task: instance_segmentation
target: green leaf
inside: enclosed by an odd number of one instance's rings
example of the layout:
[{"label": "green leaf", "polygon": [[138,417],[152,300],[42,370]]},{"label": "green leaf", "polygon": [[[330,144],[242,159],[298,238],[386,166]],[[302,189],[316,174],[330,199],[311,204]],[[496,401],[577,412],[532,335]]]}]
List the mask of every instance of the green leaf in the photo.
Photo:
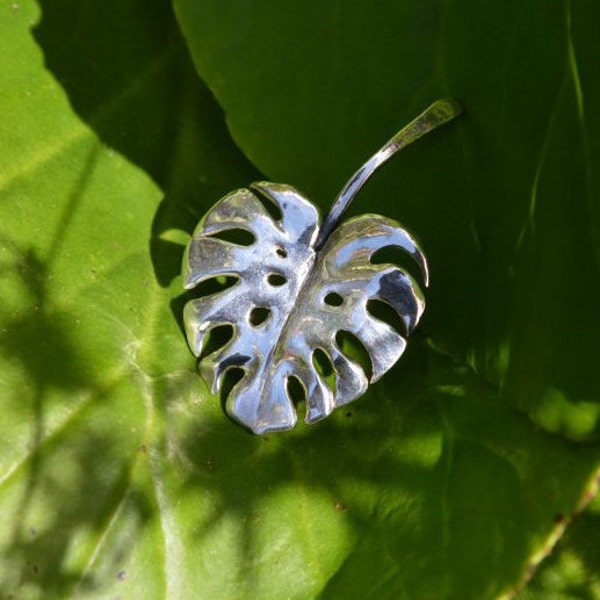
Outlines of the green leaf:
[{"label": "green leaf", "polygon": [[401,125],[439,97],[456,96],[465,104],[467,114],[446,132],[431,136],[389,166],[354,205],[354,212],[377,211],[397,219],[420,235],[431,264],[432,284],[423,327],[437,347],[470,364],[484,378],[502,389],[502,400],[528,414],[541,427],[577,440],[597,440],[600,433],[600,310],[600,192],[598,183],[600,124],[600,46],[596,32],[600,6],[592,0],[582,1],[480,2],[413,0],[374,6],[364,2],[311,1],[281,5],[270,2],[249,2],[226,10],[218,0],[174,0],[176,11],[197,67],[224,108],[234,138],[247,155],[272,180],[290,183],[327,206],[349,174]]},{"label": "green leaf", "polygon": [[554,518],[577,509],[600,462],[596,445],[578,445],[538,429],[499,398],[498,391],[467,369],[415,339],[401,364],[350,409],[321,424],[278,436],[254,437],[231,423],[198,377],[180,326],[182,308],[180,263],[184,245],[198,218],[221,195],[258,177],[228,138],[220,111],[195,75],[166,3],[75,0],[45,0],[40,3],[0,0],[0,64],[3,80],[0,96],[0,367],[0,515],[0,596],[16,599],[87,598],[365,598],[493,598],[513,588],[560,529]]},{"label": "green leaf", "polygon": [[598,600],[600,596],[600,575],[597,568],[600,563],[600,541],[598,537],[600,530],[600,495],[595,500],[582,515],[578,516],[556,548],[537,573],[524,591],[517,596],[517,600]]}]

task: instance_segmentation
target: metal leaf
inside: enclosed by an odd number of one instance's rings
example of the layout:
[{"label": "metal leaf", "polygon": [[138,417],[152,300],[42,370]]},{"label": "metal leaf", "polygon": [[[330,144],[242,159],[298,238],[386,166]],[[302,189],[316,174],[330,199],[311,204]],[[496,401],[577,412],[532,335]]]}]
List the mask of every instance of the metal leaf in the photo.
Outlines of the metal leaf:
[{"label": "metal leaf", "polygon": [[[373,214],[358,216],[338,226],[340,217],[360,187],[373,171],[398,149],[458,114],[457,106],[441,100],[396,135],[354,175],[342,191],[320,231],[318,210],[290,185],[257,182],[248,189],[237,190],[220,200],[201,220],[186,251],[183,274],[185,287],[190,289],[207,279],[225,275],[237,277],[237,282],[223,292],[189,301],[184,310],[184,320],[189,343],[194,354],[200,357],[209,331],[224,324],[233,327],[233,336],[226,345],[200,360],[200,372],[215,393],[221,389],[226,371],[234,368],[243,369],[243,375],[227,397],[226,408],[231,417],[257,434],[294,428],[297,417],[287,386],[293,376],[302,384],[306,399],[306,422],[313,423],[362,395],[370,384],[363,368],[342,350],[336,338],[339,332],[348,332],[360,341],[370,356],[372,369],[371,382],[375,381],[394,365],[406,347],[406,336],[414,329],[426,306],[419,286],[405,270],[393,264],[372,264],[371,259],[378,250],[390,246],[400,247],[419,264],[426,284],[428,276],[426,259],[415,238],[396,221]],[[402,319],[406,330],[401,333],[369,312],[367,304],[373,299],[390,305]],[[317,353],[325,353],[336,378],[331,388],[315,364]],[[254,242],[246,246],[224,239],[223,233],[242,229],[253,235]],[[273,202],[282,217],[273,218],[261,200]]]}]

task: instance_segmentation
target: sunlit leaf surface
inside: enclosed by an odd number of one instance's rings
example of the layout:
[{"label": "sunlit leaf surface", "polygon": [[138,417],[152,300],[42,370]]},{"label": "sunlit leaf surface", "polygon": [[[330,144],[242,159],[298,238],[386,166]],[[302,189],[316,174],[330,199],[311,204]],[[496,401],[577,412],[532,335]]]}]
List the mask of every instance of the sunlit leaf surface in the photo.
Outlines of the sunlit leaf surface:
[{"label": "sunlit leaf surface", "polygon": [[[183,304],[179,274],[184,244],[201,214],[220,196],[259,177],[229,139],[220,111],[193,71],[167,3],[76,0],[0,1],[0,153],[0,515],[0,596],[15,599],[82,598],[428,598],[494,598],[514,588],[561,529],[559,515],[566,519],[583,499],[599,460],[595,444],[578,444],[536,426],[510,404],[491,376],[489,384],[465,364],[435,352],[424,340],[414,339],[402,362],[347,411],[338,411],[329,421],[288,434],[255,438],[230,422],[198,376],[180,327]],[[465,349],[476,339],[491,352],[507,339],[480,328],[484,322],[469,298],[487,263],[485,281],[505,281],[504,263],[506,231],[516,207],[503,192],[512,185],[505,161],[527,170],[523,154],[539,147],[528,135],[509,160],[503,147],[472,154],[480,169],[457,168],[432,177],[431,166],[461,159],[458,126],[396,162],[358,209],[388,213],[417,230],[435,261],[435,308],[425,331],[439,343],[457,344],[459,327],[465,327]],[[598,324],[586,307],[593,299],[597,273],[589,260],[595,208],[574,172],[556,167],[561,155],[570,165],[583,152],[567,83],[556,124],[570,118],[573,125],[556,132],[574,138],[568,147],[552,135],[537,200],[549,197],[547,220],[524,232],[523,249],[563,224],[561,246],[534,245],[528,256],[546,284],[552,271],[564,280],[566,263],[575,265],[568,287],[577,310],[564,320],[564,298],[535,283],[503,290],[535,290],[540,303],[530,327],[514,327],[563,357],[581,340],[565,372],[549,353],[543,356],[556,371],[555,389],[564,397],[554,430],[572,421],[571,437],[589,437],[596,431],[587,406],[597,406],[590,343]],[[344,178],[371,147],[377,147],[415,107],[388,124],[389,109],[369,112],[363,104],[364,134],[345,137],[343,157],[321,165],[312,179],[275,169],[270,173],[325,198],[332,187],[323,177]],[[221,10],[224,18],[239,9],[238,27],[246,23],[252,43],[230,53],[259,81],[252,62],[264,39],[279,40],[266,21],[257,29],[258,5],[240,3]],[[298,102],[304,129],[317,132],[312,150],[317,161],[337,137],[326,94],[320,108]],[[408,19],[377,19],[396,28],[376,40],[418,40],[421,29],[431,27],[425,3],[419,29]],[[488,253],[474,253],[464,218],[483,195],[484,179],[490,211],[478,203],[478,234]],[[464,135],[482,137],[492,115],[478,113],[475,105]],[[464,72],[486,60],[458,35]],[[500,305],[494,286],[479,285],[482,313]],[[538,403],[539,359],[532,351],[530,402]],[[506,31],[490,18],[479,37],[503,39]],[[548,122],[547,104],[556,96],[536,89],[541,106],[538,127]],[[390,201],[411,172],[411,194],[402,193],[406,211]],[[515,29],[517,47],[536,3],[529,3]],[[296,70],[300,79],[330,63],[314,59]],[[296,162],[308,174],[307,160],[308,144],[299,140]],[[288,52],[290,59],[317,34],[297,37]],[[213,28],[206,40],[231,39],[224,25]],[[391,57],[377,79],[383,81],[399,68]],[[250,88],[243,101],[268,113]],[[419,88],[419,79],[398,77],[404,90]],[[489,77],[472,89],[498,78],[498,65],[489,63]],[[515,55],[513,64],[530,74],[537,70]],[[341,120],[357,98],[350,94],[338,113]],[[504,104],[514,118],[517,99],[508,95]],[[595,39],[576,38],[579,55]],[[448,11],[445,38],[452,34],[452,11]],[[589,199],[590,213],[581,214],[581,197]],[[433,193],[438,181],[448,189],[442,197]],[[566,55],[559,43],[556,57],[561,68]],[[581,61],[581,84],[591,84]],[[348,57],[331,54],[332,66]],[[429,228],[434,214],[444,226]],[[322,124],[331,120],[330,142]],[[556,31],[565,32],[564,11]],[[532,97],[524,87],[518,101]],[[401,106],[396,95],[387,106]],[[550,248],[552,261],[540,260]],[[572,422],[574,405],[582,414]],[[467,88],[452,91],[469,97]]]}]

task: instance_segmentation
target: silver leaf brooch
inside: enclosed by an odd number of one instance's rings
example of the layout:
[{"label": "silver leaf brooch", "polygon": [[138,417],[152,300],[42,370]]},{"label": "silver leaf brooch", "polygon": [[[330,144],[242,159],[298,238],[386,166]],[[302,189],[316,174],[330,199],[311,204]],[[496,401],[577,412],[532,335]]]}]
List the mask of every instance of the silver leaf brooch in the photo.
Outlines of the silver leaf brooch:
[{"label": "silver leaf brooch", "polygon": [[[241,377],[228,393],[225,406],[230,417],[256,434],[290,430],[296,425],[297,415],[290,385],[302,390],[306,402],[305,421],[312,424],[364,394],[370,382],[375,382],[396,363],[406,348],[406,338],[415,328],[426,306],[420,286],[407,271],[394,264],[373,264],[372,256],[385,247],[399,247],[418,264],[425,287],[429,284],[427,260],[415,237],[396,221],[376,214],[366,214],[339,222],[357,193],[374,171],[399,150],[463,112],[455,100],[439,100],[397,133],[351,177],[336,199],[321,227],[318,209],[290,185],[262,182],[231,192],[215,204],[200,221],[185,252],[183,267],[184,288],[191,289],[210,278],[233,277],[235,283],[222,291],[188,301],[184,309],[184,321],[188,344],[199,360],[199,372],[215,394],[221,390],[226,372],[232,369],[241,370]],[[375,300],[387,304],[397,313],[403,324],[402,332],[372,314],[367,306]],[[358,341],[369,355],[372,373],[368,373],[340,341],[341,332]],[[231,339],[207,355],[202,356],[211,330],[225,325],[230,327]],[[246,245],[232,241],[230,233],[241,230],[253,240]],[[265,206],[274,205],[277,216]]]}]

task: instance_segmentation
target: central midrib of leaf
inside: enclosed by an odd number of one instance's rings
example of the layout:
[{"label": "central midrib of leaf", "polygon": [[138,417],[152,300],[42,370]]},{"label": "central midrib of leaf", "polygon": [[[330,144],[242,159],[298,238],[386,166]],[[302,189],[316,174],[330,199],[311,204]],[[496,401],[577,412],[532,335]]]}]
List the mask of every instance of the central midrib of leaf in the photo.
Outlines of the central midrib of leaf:
[{"label": "central midrib of leaf", "polygon": [[[278,356],[285,351],[286,340],[290,325],[301,312],[299,308],[303,304],[308,292],[312,287],[316,278],[321,262],[322,251],[317,253],[314,249],[313,243],[308,247],[312,250],[312,254],[306,262],[309,265],[303,278],[299,276],[297,280],[298,284],[296,298],[292,308],[282,320],[279,328],[276,343],[274,344],[260,367],[256,376],[260,378],[261,384],[261,391],[263,391],[270,380],[262,376],[269,373]],[[317,227],[313,238],[316,239],[321,227]]]}]

